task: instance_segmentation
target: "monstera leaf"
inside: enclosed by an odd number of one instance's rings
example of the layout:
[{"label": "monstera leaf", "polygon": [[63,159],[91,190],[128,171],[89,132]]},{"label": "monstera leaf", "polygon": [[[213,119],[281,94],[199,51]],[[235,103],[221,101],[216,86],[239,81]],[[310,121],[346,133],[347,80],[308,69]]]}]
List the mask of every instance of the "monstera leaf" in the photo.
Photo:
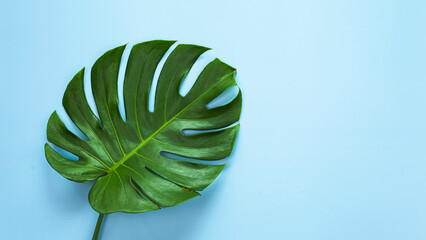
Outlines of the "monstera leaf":
[{"label": "monstera leaf", "polygon": [[[159,76],[157,88],[151,89],[155,70],[160,61],[174,42],[156,40],[133,45],[127,64],[123,89],[126,121],[120,116],[117,92],[117,82],[120,64],[125,46],[118,47],[107,52],[96,61],[91,70],[91,81],[93,94],[99,118],[93,113],[86,100],[83,85],[84,69],[77,73],[68,85],[63,98],[63,105],[70,118],[86,137],[84,140],[68,130],[55,111],[50,117],[47,128],[47,138],[50,143],[78,156],[78,160],[74,161],[63,156],[46,143],[45,148],[46,157],[50,165],[59,173],[67,179],[78,182],[96,181],[89,192],[89,201],[94,210],[100,213],[100,222],[104,214],[116,212],[139,213],[174,206],[195,197],[215,179],[222,170],[225,165],[213,165],[189,160],[194,159],[212,161],[222,159],[230,155],[239,129],[237,122],[240,116],[242,100],[241,92],[228,104],[208,109],[207,104],[227,89],[237,85],[234,78],[235,69],[217,59],[213,60],[205,67],[188,93],[184,96],[180,95],[179,90],[183,80],[199,56],[209,49],[201,46],[180,44],[174,49],[166,60]],[[155,91],[154,111],[149,111],[149,99],[150,91]],[[192,130],[190,134],[183,130]],[[185,157],[183,161],[179,156]]]}]

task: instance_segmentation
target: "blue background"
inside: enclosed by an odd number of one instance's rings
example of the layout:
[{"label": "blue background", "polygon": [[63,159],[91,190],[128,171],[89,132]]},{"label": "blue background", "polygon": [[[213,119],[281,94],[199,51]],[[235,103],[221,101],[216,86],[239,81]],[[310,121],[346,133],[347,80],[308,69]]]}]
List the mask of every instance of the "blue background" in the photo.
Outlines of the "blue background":
[{"label": "blue background", "polygon": [[65,87],[74,74],[84,66],[90,67],[101,54],[116,46],[155,39],[173,39],[212,47],[211,56],[216,56],[238,69],[238,81],[244,95],[240,134],[229,164],[215,182],[197,198],[175,207],[142,214],[113,214],[107,217],[103,229],[102,240],[131,239],[161,240],[272,239],[360,239],[426,239],[426,16],[426,1],[317,1],[278,1],[221,0],[215,1],[80,1],[39,0],[35,1],[2,1],[0,8],[0,110],[0,151],[1,155],[0,194],[0,239],[90,239],[97,217],[86,199],[91,183],[81,184],[68,181],[51,169],[44,157],[45,129],[49,115],[56,109],[65,118],[61,100]]}]

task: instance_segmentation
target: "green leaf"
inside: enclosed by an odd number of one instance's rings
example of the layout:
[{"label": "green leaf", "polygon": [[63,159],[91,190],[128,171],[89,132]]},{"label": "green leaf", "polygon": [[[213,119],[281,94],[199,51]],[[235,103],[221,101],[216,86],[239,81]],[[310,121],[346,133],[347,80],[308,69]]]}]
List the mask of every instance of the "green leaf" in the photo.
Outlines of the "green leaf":
[{"label": "green leaf", "polygon": [[[155,70],[160,61],[174,42],[156,40],[133,45],[127,64],[123,89],[126,121],[122,119],[119,111],[117,83],[119,68],[125,46],[118,47],[107,52],[96,61],[91,70],[91,78],[92,90],[99,118],[93,113],[86,100],[83,85],[84,69],[77,73],[68,85],[63,98],[63,106],[71,119],[88,140],[81,138],[70,132],[55,111],[50,117],[47,128],[47,137],[50,144],[46,143],[45,148],[46,157],[50,165],[65,178],[78,182],[84,182],[96,180],[89,194],[90,205],[98,212],[104,214],[116,212],[138,213],[176,205],[200,195],[196,192],[202,190],[212,183],[225,166],[206,164],[206,162],[222,159],[230,155],[239,129],[237,122],[240,116],[242,100],[241,91],[229,104],[209,109],[206,105],[227,89],[236,86],[235,77],[235,69],[217,59],[213,60],[206,66],[189,92],[184,97],[179,94],[180,85],[195,62],[208,48],[200,46],[180,44],[171,53],[165,62],[160,74],[156,90],[154,112],[149,111],[149,98]],[[78,161],[71,160],[61,155],[50,146],[54,145],[78,156]],[[202,161],[181,160],[173,156],[180,156],[191,159],[206,160]],[[183,130],[200,130],[193,134],[184,134]]]}]

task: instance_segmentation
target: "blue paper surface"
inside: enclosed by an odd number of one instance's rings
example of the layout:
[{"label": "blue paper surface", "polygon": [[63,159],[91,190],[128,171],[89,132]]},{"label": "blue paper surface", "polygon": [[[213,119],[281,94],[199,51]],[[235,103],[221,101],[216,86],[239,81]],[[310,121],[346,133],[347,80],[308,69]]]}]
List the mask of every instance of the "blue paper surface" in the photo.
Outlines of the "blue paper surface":
[{"label": "blue paper surface", "polygon": [[91,239],[97,216],[86,199],[91,183],[79,184],[64,179],[49,166],[44,156],[45,133],[48,117],[55,110],[66,117],[61,105],[61,98],[68,82],[84,66],[87,72],[96,59],[107,50],[127,43],[132,44],[153,39],[172,39],[214,48],[202,60],[217,57],[238,69],[237,80],[243,92],[243,108],[240,133],[228,165],[216,181],[197,198],[175,207],[142,214],[112,214],[105,219],[101,240],[133,239],[154,240],[253,240],[257,239],[322,240],[378,240],[424,240],[426,234],[426,1],[324,1],[278,1],[223,0],[211,1],[111,1],[64,1],[40,0],[35,1],[2,1],[0,9],[0,167],[0,239],[25,239],[58,240]]}]

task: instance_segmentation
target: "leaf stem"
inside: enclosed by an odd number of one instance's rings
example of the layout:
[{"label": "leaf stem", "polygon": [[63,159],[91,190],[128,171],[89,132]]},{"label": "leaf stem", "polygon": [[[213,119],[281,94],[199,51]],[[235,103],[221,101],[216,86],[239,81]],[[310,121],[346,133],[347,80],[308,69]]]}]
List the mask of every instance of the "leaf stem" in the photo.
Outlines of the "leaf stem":
[{"label": "leaf stem", "polygon": [[92,239],[93,240],[98,240],[99,235],[102,223],[104,216],[105,215],[100,213],[98,218],[94,233]]}]

